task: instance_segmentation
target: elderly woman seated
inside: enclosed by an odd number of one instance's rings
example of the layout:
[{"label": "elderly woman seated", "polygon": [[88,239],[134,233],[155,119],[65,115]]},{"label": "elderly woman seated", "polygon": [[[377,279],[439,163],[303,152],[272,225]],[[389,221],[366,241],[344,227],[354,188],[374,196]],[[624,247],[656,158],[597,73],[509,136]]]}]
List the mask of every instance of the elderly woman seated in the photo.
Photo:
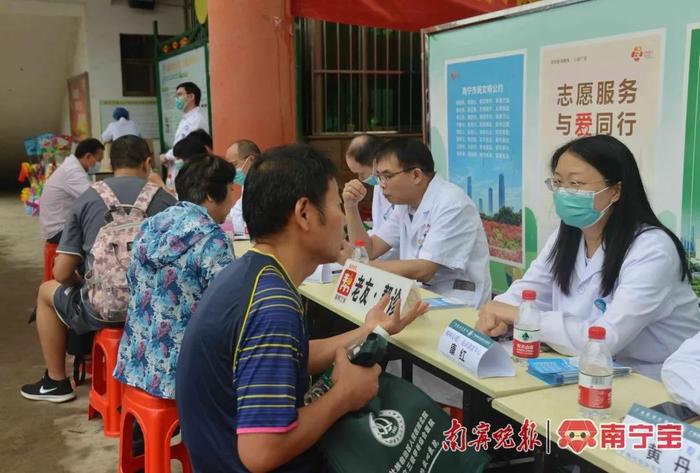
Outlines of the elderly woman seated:
[{"label": "elderly woman seated", "polygon": [[126,384],[141,389],[159,398],[175,399],[175,375],[181,341],[188,323],[205,289],[218,272],[234,260],[232,245],[220,226],[234,204],[233,185],[235,170],[233,165],[214,155],[204,154],[188,160],[176,178],[176,190],[181,202],[145,222],[133,244],[132,258],[127,274],[130,294],[129,309],[113,377]]}]

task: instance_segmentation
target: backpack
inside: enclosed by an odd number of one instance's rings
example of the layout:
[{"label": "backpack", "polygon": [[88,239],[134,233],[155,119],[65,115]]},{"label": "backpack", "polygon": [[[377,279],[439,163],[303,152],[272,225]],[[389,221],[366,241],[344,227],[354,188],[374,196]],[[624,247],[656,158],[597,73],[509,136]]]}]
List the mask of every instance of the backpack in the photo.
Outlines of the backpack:
[{"label": "backpack", "polygon": [[121,204],[109,186],[101,180],[91,186],[98,192],[108,209],[105,218],[106,223],[99,231],[90,252],[92,264],[85,276],[85,286],[94,317],[105,323],[121,323],[125,321],[128,307],[129,293],[126,275],[131,256],[131,247],[142,223],[147,216],[146,211],[159,187],[149,182],[142,189],[133,205]]}]

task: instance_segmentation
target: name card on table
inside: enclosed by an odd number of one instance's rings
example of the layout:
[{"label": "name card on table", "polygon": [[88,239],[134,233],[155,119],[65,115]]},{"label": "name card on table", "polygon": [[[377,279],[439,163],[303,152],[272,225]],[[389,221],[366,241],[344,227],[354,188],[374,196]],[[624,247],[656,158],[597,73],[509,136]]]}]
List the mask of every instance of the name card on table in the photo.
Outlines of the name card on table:
[{"label": "name card on table", "polygon": [[687,424],[664,414],[634,403],[624,420],[625,428],[625,437],[624,448],[617,451],[633,462],[642,465],[655,472],[667,472],[700,473],[700,429]]},{"label": "name card on table", "polygon": [[481,378],[505,376],[515,376],[515,368],[510,356],[501,345],[491,339],[491,338],[455,319],[449,325],[445,330],[439,341],[438,349],[440,353],[461,367]]},{"label": "name card on table", "polygon": [[415,281],[383,270],[348,259],[344,265],[331,300],[331,305],[348,311],[362,317],[379,301],[384,294],[389,294],[390,300],[385,312],[390,315],[397,304],[401,304],[402,314],[410,309],[417,301],[421,299]]}]

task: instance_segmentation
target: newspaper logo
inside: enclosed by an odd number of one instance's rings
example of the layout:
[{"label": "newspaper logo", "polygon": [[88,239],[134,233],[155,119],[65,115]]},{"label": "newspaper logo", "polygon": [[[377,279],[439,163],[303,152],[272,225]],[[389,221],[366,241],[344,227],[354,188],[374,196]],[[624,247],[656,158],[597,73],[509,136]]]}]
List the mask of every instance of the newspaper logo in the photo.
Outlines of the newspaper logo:
[{"label": "newspaper logo", "polygon": [[559,424],[558,433],[559,437],[558,444],[559,448],[567,448],[578,454],[587,447],[596,447],[596,435],[598,430],[596,426],[591,420],[585,419],[566,419]]}]

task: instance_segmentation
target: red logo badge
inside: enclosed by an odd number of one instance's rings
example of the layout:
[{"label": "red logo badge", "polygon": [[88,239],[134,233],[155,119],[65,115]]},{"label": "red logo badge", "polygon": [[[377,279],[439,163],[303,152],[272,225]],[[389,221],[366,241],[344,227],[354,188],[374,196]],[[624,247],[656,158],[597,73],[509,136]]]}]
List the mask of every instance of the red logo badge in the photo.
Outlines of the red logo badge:
[{"label": "red logo badge", "polygon": [[561,448],[568,448],[577,454],[588,447],[596,447],[596,442],[597,428],[591,420],[585,419],[564,419],[557,430],[559,436],[558,445]]}]

